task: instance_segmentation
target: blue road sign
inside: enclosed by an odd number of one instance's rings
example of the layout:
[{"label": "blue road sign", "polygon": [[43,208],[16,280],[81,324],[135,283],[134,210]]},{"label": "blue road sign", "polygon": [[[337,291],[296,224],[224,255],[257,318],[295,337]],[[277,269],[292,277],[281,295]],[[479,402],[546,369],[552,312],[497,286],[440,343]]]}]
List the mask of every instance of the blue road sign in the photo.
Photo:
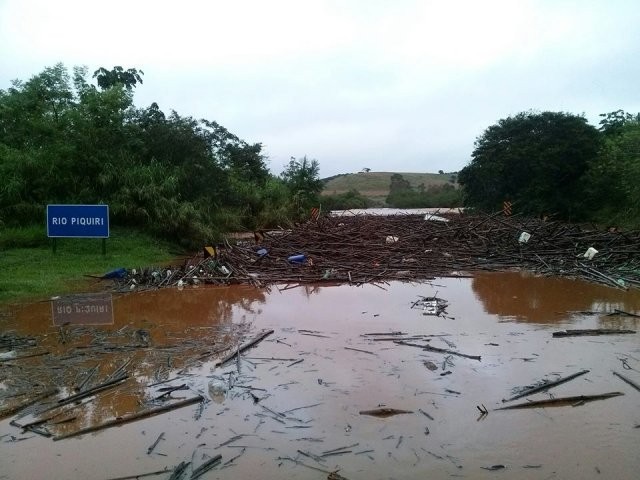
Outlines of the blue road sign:
[{"label": "blue road sign", "polygon": [[84,238],[109,238],[109,216],[108,205],[47,205],[47,233],[48,237],[59,238],[69,237]]}]

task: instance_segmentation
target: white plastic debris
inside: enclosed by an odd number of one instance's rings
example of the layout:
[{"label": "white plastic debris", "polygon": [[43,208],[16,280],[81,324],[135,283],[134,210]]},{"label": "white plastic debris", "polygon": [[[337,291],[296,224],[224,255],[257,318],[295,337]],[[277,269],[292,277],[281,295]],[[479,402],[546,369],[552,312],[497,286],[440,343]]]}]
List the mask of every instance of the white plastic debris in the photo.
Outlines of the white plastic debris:
[{"label": "white plastic debris", "polygon": [[424,218],[425,221],[432,221],[445,222],[449,222],[449,219],[439,216],[431,214],[426,214]]},{"label": "white plastic debris", "polygon": [[595,248],[591,247],[590,246],[584,254],[584,258],[586,258],[589,260],[593,259],[593,258],[598,252]]},{"label": "white plastic debris", "polygon": [[394,236],[387,236],[386,239],[386,243],[389,244],[395,243],[398,242],[399,238],[400,237]]},{"label": "white plastic debris", "polygon": [[178,290],[182,290],[184,288],[185,282],[181,279],[177,282],[177,286]]},{"label": "white plastic debris", "polygon": [[530,235],[528,232],[522,231],[519,238],[519,243],[527,243],[531,237],[531,233]]}]

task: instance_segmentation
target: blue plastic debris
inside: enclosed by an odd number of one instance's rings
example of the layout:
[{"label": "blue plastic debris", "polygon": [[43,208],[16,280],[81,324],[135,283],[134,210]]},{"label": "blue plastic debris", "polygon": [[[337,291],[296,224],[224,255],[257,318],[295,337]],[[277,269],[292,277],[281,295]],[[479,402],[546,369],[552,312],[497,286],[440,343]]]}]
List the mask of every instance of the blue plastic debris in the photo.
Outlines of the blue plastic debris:
[{"label": "blue plastic debris", "polygon": [[108,272],[101,277],[99,278],[106,279],[120,279],[126,277],[127,273],[126,269],[121,267],[121,268],[116,269],[109,272]]}]

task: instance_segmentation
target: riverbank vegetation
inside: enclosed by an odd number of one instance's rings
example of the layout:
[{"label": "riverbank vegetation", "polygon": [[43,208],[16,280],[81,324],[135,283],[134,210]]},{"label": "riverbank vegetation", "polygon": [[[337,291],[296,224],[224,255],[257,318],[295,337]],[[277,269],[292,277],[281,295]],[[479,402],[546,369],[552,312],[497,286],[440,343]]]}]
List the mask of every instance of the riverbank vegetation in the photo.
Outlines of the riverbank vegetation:
[{"label": "riverbank vegetation", "polygon": [[504,201],[512,202],[514,212],[531,215],[552,216],[563,221],[587,221],[636,228],[640,227],[640,186],[636,180],[640,172],[640,114],[633,115],[620,110],[603,115],[599,128],[589,125],[585,117],[561,112],[525,112],[501,120],[489,127],[476,141],[471,161],[458,175],[465,197],[465,205],[488,211],[500,210]]},{"label": "riverbank vegetation", "polygon": [[27,81],[15,80],[7,90],[0,90],[0,228],[44,225],[45,206],[50,203],[71,204],[109,204],[111,225],[137,228],[152,235],[189,246],[198,246],[218,239],[223,231],[263,228],[297,220],[315,206],[322,187],[317,160],[292,158],[281,176],[271,175],[260,143],[247,143],[215,121],[184,116],[174,111],[165,114],[155,102],[144,108],[133,104],[133,91],[143,80],[143,72],[132,68],[99,69],[92,74],[98,86],[89,83],[87,68],[74,68],[71,76],[62,63],[44,70]]}]

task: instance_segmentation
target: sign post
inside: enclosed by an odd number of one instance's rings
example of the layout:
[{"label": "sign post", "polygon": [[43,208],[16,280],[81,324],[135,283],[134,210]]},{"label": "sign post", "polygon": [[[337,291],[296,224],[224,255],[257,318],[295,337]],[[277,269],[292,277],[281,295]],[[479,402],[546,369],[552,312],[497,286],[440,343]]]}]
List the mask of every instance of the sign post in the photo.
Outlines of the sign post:
[{"label": "sign post", "polygon": [[53,252],[56,253],[56,238],[98,238],[102,239],[102,253],[106,256],[106,240],[109,236],[109,212],[108,205],[47,205],[47,236],[53,239]]}]

